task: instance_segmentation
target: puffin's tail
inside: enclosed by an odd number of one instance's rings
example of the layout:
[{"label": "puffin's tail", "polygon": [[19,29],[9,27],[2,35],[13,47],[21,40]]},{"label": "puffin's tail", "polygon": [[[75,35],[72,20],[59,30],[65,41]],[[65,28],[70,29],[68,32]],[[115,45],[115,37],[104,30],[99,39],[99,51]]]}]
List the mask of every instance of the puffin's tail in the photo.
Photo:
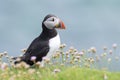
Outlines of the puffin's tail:
[{"label": "puffin's tail", "polygon": [[22,61],[15,61],[14,63],[15,65],[20,63]]},{"label": "puffin's tail", "polygon": [[23,57],[13,57],[12,59],[15,61],[14,64],[17,64],[23,61]]},{"label": "puffin's tail", "polygon": [[15,57],[12,59],[16,61],[14,63],[15,65],[20,63],[22,62],[26,62],[25,63],[31,66],[35,63],[34,62],[30,60],[31,59],[24,57],[26,56],[21,56],[23,57]]}]

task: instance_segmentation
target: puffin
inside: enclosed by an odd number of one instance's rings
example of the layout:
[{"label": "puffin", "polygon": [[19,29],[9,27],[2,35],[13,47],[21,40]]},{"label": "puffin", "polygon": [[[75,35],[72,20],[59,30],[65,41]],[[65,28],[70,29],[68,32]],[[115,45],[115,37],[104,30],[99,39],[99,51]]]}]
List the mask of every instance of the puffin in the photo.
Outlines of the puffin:
[{"label": "puffin", "polygon": [[20,61],[15,61],[15,64],[22,62],[22,61],[28,64],[29,65],[33,65],[34,63],[32,60],[31,62],[31,57],[34,56],[36,57],[35,62],[41,61],[39,62],[41,62],[43,58],[44,56],[45,58],[45,56],[50,58],[56,51],[57,50],[58,50],[61,43],[59,34],[56,29],[64,29],[66,28],[62,20],[56,16],[52,14],[48,14],[47,17],[46,15],[42,22],[42,31],[40,35],[32,41],[32,42],[28,48],[25,53],[21,58],[20,56]]}]

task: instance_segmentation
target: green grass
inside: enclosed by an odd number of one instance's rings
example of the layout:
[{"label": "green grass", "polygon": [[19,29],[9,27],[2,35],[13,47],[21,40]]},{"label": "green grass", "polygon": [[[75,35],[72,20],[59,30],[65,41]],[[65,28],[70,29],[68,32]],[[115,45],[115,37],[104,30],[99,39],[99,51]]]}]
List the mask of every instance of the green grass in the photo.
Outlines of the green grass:
[{"label": "green grass", "polygon": [[108,80],[120,80],[120,76],[119,78],[120,73],[114,73],[102,71],[97,70],[93,70],[84,68],[69,68],[64,71],[58,74],[57,73],[57,77],[58,79],[56,80],[68,80],[66,79],[73,80],[104,80],[104,75],[106,74],[108,78]]},{"label": "green grass", "polygon": [[[59,66],[59,68],[61,71],[57,73],[54,73],[53,70],[55,68],[37,68],[21,69],[9,69],[5,71],[2,71],[1,69],[0,74],[0,80],[120,80],[120,73],[112,72],[110,72],[98,70],[86,68],[74,67],[76,66],[70,67],[65,67]],[[105,74],[108,78],[106,79],[104,79]]]}]

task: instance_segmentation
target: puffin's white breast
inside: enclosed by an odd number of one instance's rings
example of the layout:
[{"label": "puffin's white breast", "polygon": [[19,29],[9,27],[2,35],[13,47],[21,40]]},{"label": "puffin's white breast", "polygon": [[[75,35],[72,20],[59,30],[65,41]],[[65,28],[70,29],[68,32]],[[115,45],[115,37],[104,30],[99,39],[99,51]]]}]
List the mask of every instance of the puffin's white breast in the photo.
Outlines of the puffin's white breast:
[{"label": "puffin's white breast", "polygon": [[47,57],[51,58],[50,57],[56,52],[56,49],[57,51],[60,45],[60,38],[58,33],[55,37],[49,40],[49,45],[50,49],[47,55]]}]

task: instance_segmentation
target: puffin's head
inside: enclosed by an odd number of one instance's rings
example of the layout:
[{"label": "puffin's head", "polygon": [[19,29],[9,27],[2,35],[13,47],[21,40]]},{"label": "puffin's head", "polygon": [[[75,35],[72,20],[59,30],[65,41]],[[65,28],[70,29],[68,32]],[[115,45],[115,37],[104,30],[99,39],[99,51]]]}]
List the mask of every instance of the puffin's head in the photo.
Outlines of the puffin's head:
[{"label": "puffin's head", "polygon": [[65,29],[65,25],[64,24],[57,16],[50,14],[49,14],[44,18],[43,23],[43,24],[46,28],[51,29],[57,28],[61,29]]}]

